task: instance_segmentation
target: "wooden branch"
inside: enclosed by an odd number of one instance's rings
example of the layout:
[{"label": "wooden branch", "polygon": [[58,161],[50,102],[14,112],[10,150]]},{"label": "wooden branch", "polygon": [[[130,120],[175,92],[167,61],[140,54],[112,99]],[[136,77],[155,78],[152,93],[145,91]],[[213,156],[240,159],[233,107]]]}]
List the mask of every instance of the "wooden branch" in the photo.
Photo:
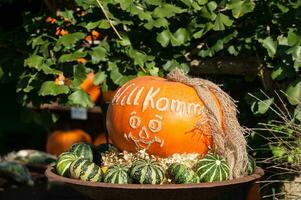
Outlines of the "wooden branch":
[{"label": "wooden branch", "polygon": [[257,61],[256,57],[217,57],[213,58],[200,60],[194,60],[191,62],[190,73],[193,75],[214,75],[212,74],[221,75],[238,75],[242,76],[247,75],[257,75],[259,70],[259,64]]}]

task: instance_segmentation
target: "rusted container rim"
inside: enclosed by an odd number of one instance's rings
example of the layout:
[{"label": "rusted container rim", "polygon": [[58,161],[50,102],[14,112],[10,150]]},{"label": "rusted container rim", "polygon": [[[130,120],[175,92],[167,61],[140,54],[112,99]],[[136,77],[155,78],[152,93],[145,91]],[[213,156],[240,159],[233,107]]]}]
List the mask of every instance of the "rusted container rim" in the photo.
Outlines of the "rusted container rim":
[{"label": "rusted container rim", "polygon": [[226,181],[209,183],[182,184],[164,184],[160,185],[140,184],[116,184],[97,182],[91,182],[79,180],[68,178],[55,174],[53,166],[49,166],[45,172],[45,174],[48,178],[51,181],[56,182],[67,183],[67,184],[84,186],[93,187],[111,188],[122,189],[144,189],[142,190],[148,189],[152,190],[153,189],[181,189],[204,188],[209,188],[218,187],[241,184],[250,182],[255,181],[261,177],[263,176],[264,172],[261,168],[257,167],[255,171],[252,175],[250,175],[236,179]]}]

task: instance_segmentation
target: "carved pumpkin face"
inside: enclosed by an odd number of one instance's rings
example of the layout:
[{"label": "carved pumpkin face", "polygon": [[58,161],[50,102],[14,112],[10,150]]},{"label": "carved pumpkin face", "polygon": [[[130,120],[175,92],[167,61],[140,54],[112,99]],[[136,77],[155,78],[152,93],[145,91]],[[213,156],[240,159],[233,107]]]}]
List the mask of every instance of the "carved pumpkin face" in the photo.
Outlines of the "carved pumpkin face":
[{"label": "carved pumpkin face", "polygon": [[[166,157],[175,153],[198,153],[203,154],[207,153],[208,147],[212,145],[211,130],[205,112],[205,108],[203,103],[193,88],[183,84],[175,82],[171,82],[163,78],[146,76],[134,79],[122,86],[116,93],[109,107],[107,114],[107,127],[113,143],[118,149],[134,152],[140,149],[146,149],[149,154]],[[196,128],[196,123],[202,121],[202,129]],[[213,100],[219,108],[217,99],[213,95]],[[220,116],[222,119],[222,111],[220,111]]]}]

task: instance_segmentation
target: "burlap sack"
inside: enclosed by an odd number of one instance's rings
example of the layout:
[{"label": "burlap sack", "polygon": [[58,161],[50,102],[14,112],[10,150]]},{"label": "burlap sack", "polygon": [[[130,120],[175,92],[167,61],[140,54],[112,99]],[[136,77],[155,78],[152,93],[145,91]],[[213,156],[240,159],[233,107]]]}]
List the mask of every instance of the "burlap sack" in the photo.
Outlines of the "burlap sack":
[{"label": "burlap sack", "polygon": [[[247,174],[248,158],[247,149],[247,144],[244,135],[244,130],[240,125],[237,119],[236,114],[237,113],[236,106],[233,99],[218,86],[210,81],[199,78],[190,78],[186,76],[184,72],[176,68],[167,75],[167,79],[171,81],[180,82],[194,88],[201,99],[204,103],[206,108],[206,114],[211,128],[214,145],[213,147],[216,152],[227,160],[230,168],[230,179],[238,178]],[[212,99],[210,92],[214,94],[217,98],[221,106],[223,113],[223,128],[220,128],[219,115],[219,111]],[[196,128],[200,128],[203,122],[199,121],[200,124],[196,124]]]}]

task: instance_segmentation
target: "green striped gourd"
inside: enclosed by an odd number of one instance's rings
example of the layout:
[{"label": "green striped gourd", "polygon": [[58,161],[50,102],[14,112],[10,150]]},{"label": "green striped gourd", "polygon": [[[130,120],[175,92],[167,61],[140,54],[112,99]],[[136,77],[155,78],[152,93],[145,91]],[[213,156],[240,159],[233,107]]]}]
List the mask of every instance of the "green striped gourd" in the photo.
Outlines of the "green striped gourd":
[{"label": "green striped gourd", "polygon": [[92,162],[93,160],[93,153],[92,149],[90,145],[82,142],[78,143],[76,143],[71,146],[69,150],[69,152],[73,152],[76,156],[85,158],[86,159]]},{"label": "green striped gourd", "polygon": [[60,154],[57,160],[56,166],[56,170],[57,174],[58,174],[65,177],[69,177],[69,168],[72,162],[77,159],[77,156],[71,152],[65,152],[61,154]]},{"label": "green striped gourd", "polygon": [[75,179],[79,179],[85,181],[97,182],[101,182],[103,173],[102,172],[101,168],[92,162],[86,159],[82,158],[78,158],[72,162],[69,169],[70,177]]},{"label": "green striped gourd", "polygon": [[141,159],[137,159],[139,160],[134,161],[131,167],[130,172],[130,176],[133,182],[133,183],[148,184],[160,184],[163,182],[164,178],[164,170],[160,164],[156,161],[152,159],[145,159],[147,160]]},{"label": "green striped gourd", "polygon": [[256,168],[256,163],[255,159],[251,156],[250,155],[248,156],[249,160],[248,167],[247,171],[249,175],[254,173],[254,172]]},{"label": "green striped gourd", "polygon": [[108,168],[105,173],[104,176],[104,182],[108,183],[121,184],[127,184],[131,182],[130,180],[129,173],[129,167],[125,166],[126,165],[122,165],[118,164],[120,165],[115,165]]},{"label": "green striped gourd", "polygon": [[197,174],[190,168],[183,164],[175,163],[174,163],[170,165],[167,170],[170,177],[173,183],[180,184],[197,183],[201,181],[200,180]]},{"label": "green striped gourd", "polygon": [[224,181],[228,179],[229,177],[229,167],[225,159],[215,153],[209,152],[206,156],[197,162],[195,167],[196,171],[200,178],[200,181],[205,182]]}]

